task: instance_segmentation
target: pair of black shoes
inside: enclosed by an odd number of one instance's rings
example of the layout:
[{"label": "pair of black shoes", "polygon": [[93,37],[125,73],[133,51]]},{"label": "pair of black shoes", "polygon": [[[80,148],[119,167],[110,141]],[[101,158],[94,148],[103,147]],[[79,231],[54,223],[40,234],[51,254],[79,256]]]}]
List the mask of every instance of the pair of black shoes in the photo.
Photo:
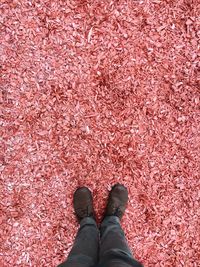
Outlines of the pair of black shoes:
[{"label": "pair of black shoes", "polygon": [[[121,219],[125,211],[127,205],[128,199],[128,193],[127,188],[120,184],[117,184],[113,186],[111,191],[110,191],[107,205],[104,217],[109,216],[116,216],[120,218],[118,219]],[[93,204],[93,200],[91,191],[86,187],[79,187],[75,192],[73,201],[75,213],[79,222],[84,218],[87,217],[93,217],[95,220],[95,214]]]}]

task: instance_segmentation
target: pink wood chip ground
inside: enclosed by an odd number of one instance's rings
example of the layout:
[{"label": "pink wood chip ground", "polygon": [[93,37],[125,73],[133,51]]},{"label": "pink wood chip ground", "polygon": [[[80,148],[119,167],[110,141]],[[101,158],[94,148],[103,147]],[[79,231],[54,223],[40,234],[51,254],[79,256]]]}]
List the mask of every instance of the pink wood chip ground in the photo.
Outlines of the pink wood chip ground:
[{"label": "pink wood chip ground", "polygon": [[78,225],[73,214],[72,203],[73,192],[79,185],[86,185],[93,191],[96,211],[100,220],[109,190],[115,182],[121,182],[128,187],[130,199],[128,209],[122,223],[131,248],[136,258],[147,267],[197,267],[200,263],[200,219],[199,138],[200,123],[199,102],[200,74],[200,2],[195,0],[41,0],[0,0],[0,56],[1,116],[0,133],[1,141],[0,162],[0,267],[54,267],[65,259],[72,246]]}]

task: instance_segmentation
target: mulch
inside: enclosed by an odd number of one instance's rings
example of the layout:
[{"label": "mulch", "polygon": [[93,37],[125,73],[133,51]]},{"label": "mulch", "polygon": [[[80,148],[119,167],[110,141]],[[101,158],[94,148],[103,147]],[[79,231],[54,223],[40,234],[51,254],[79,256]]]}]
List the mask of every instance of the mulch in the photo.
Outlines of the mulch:
[{"label": "mulch", "polygon": [[98,219],[101,220],[109,189],[117,182],[123,183],[129,189],[129,205],[122,222],[123,227],[134,256],[146,266],[163,267],[179,266],[197,267],[200,261],[200,212],[199,145],[200,115],[199,111],[200,67],[200,4],[198,0],[113,0],[109,1],[101,0],[2,0],[0,4],[0,101],[1,105],[0,134],[1,141],[0,164],[0,265],[8,267],[16,266],[52,267],[62,262],[70,251],[78,226],[72,208],[72,198],[74,190],[79,186],[88,186],[93,192]]}]

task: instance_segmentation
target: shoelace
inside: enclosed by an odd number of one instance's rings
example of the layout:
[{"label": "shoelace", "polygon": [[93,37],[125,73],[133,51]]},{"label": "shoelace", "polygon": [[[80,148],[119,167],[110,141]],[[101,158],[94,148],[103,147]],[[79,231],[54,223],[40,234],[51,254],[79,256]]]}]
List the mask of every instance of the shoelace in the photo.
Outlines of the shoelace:
[{"label": "shoelace", "polygon": [[116,207],[112,205],[111,208],[112,208],[112,212],[114,216],[118,216],[118,217],[122,216],[123,213],[122,213],[120,205],[119,207]]},{"label": "shoelace", "polygon": [[81,208],[77,208],[77,214],[81,217],[85,217],[86,216],[87,217],[92,215],[89,213],[89,206],[87,206],[86,209]]}]

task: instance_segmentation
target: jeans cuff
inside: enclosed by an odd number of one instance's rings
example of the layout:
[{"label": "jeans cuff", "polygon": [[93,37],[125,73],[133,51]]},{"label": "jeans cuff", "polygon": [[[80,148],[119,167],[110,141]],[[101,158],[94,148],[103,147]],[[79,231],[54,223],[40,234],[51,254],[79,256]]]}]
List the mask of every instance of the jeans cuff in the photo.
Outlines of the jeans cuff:
[{"label": "jeans cuff", "polygon": [[120,220],[119,217],[115,216],[106,216],[103,221],[102,224],[112,223],[116,224],[120,224]]},{"label": "jeans cuff", "polygon": [[83,218],[80,222],[80,227],[81,227],[85,225],[93,225],[97,226],[95,219],[92,217],[87,217]]}]

